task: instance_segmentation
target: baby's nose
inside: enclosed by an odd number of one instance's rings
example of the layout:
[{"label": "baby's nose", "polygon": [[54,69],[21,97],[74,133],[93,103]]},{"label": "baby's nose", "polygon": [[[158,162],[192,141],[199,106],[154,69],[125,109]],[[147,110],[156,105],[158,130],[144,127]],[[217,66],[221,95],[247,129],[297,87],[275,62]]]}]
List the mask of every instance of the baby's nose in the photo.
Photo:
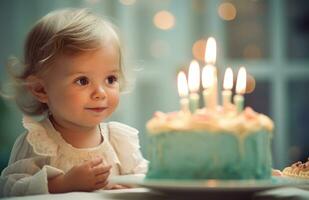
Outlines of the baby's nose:
[{"label": "baby's nose", "polygon": [[106,96],[106,92],[104,88],[105,87],[99,86],[97,87],[96,87],[94,92],[93,93],[92,98],[97,100],[102,99],[104,99]]}]

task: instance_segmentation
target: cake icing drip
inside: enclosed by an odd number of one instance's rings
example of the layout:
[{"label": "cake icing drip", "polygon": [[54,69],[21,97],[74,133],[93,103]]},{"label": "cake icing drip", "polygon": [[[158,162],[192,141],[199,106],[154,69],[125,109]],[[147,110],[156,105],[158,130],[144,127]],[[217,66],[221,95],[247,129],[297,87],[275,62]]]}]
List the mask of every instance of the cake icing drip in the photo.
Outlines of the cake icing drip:
[{"label": "cake icing drip", "polygon": [[252,133],[264,129],[270,132],[272,132],[274,125],[272,120],[268,117],[262,114],[259,114],[249,107],[247,107],[242,113],[237,114],[235,110],[233,109],[227,111],[220,108],[216,112],[205,109],[196,110],[198,111],[193,114],[186,112],[181,111],[168,113],[156,112],[151,120],[149,120],[147,124],[147,128],[149,132],[154,134],[158,133],[162,133],[172,131],[200,131],[221,132],[225,132],[234,133],[240,135],[245,135],[248,133]]}]

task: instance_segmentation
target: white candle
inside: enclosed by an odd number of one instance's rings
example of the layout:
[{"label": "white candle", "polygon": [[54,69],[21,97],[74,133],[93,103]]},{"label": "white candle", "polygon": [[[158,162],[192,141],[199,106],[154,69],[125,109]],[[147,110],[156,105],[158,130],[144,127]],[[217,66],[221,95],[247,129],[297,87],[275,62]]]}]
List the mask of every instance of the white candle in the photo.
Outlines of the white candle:
[{"label": "white candle", "polygon": [[188,88],[187,81],[185,73],[181,71],[181,72],[178,73],[177,81],[178,91],[180,98],[180,102],[181,110],[184,112],[189,112],[189,107],[188,92]]},{"label": "white candle", "polygon": [[204,104],[206,108],[210,109],[214,109],[215,107],[215,102],[212,100],[214,100],[211,95],[212,93],[213,87],[212,87],[214,83],[213,78],[214,78],[212,68],[212,67],[207,65],[203,68],[202,73],[202,85],[204,89],[203,92]]},{"label": "white candle", "polygon": [[213,37],[209,37],[207,41],[205,54],[205,58],[206,66],[212,69],[213,76],[212,80],[213,82],[210,91],[211,105],[212,103],[211,108],[214,109],[217,107],[218,101],[218,91],[217,74],[217,70],[215,66],[214,67],[216,60],[216,42],[214,38]]},{"label": "white candle", "polygon": [[208,64],[214,65],[216,61],[216,53],[217,49],[216,46],[216,42],[214,38],[213,37],[209,37],[207,40],[206,45],[205,58],[205,62]]},{"label": "white candle", "polygon": [[245,93],[246,87],[246,71],[244,67],[241,67],[239,71],[237,76],[236,89],[236,93],[237,93],[234,97],[234,102],[236,106],[237,113],[238,113],[242,112],[244,105],[244,99],[243,94]]},{"label": "white candle", "polygon": [[188,84],[190,92],[189,99],[190,97],[190,109],[193,114],[199,106],[199,97],[198,93],[200,85],[200,72],[199,65],[197,61],[193,60],[190,64],[189,68],[188,77]]},{"label": "white candle", "polygon": [[227,68],[225,72],[223,84],[222,98],[223,104],[223,108],[226,109],[227,109],[230,104],[231,104],[231,100],[232,92],[231,90],[233,86],[233,73],[231,68]]}]

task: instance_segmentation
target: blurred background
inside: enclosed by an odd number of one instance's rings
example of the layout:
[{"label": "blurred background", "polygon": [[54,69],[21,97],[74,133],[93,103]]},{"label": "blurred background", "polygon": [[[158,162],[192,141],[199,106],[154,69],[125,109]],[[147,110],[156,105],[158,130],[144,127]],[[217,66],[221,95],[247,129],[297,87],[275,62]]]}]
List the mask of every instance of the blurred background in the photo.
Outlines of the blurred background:
[{"label": "blurred background", "polygon": [[[0,3],[0,64],[1,88],[4,88],[7,81],[5,66],[10,56],[16,56],[22,59],[23,47],[24,40],[33,23],[49,12],[55,9],[71,7],[88,8],[104,16],[115,24],[119,28],[125,51],[125,61],[128,68],[133,69],[136,80],[134,89],[130,92],[122,95],[120,105],[117,111],[109,120],[116,120],[130,125],[140,130],[140,137],[143,153],[147,158],[147,132],[145,128],[145,124],[156,110],[167,112],[179,109],[179,98],[177,92],[176,78],[178,70],[187,68],[192,59],[198,60],[201,66],[205,65],[204,58],[206,39],[211,36],[217,40],[217,65],[221,86],[225,67],[232,67],[235,75],[240,66],[245,66],[249,74],[247,94],[245,96],[245,104],[271,117],[275,123],[275,131],[272,144],[274,161],[274,167],[280,169],[298,160],[305,161],[309,155],[309,23],[309,1],[302,0],[126,0],[2,0]],[[25,131],[21,124],[22,115],[13,102],[0,98],[0,171],[7,165],[12,146],[16,138]]]}]

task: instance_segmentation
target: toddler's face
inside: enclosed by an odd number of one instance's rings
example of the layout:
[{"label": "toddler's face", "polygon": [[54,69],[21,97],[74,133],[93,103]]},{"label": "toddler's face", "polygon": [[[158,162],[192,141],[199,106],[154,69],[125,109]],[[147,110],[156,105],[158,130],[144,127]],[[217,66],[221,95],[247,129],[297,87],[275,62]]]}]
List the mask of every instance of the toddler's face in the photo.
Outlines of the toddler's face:
[{"label": "toddler's face", "polygon": [[88,127],[92,127],[97,125],[114,111],[118,104],[119,100],[119,76],[120,78],[119,54],[118,50],[114,45],[109,44],[96,51],[88,52],[75,56],[63,56],[56,60],[55,64],[50,71],[44,81],[46,93],[48,98],[47,103],[52,114],[58,123],[71,123],[79,126]]}]

